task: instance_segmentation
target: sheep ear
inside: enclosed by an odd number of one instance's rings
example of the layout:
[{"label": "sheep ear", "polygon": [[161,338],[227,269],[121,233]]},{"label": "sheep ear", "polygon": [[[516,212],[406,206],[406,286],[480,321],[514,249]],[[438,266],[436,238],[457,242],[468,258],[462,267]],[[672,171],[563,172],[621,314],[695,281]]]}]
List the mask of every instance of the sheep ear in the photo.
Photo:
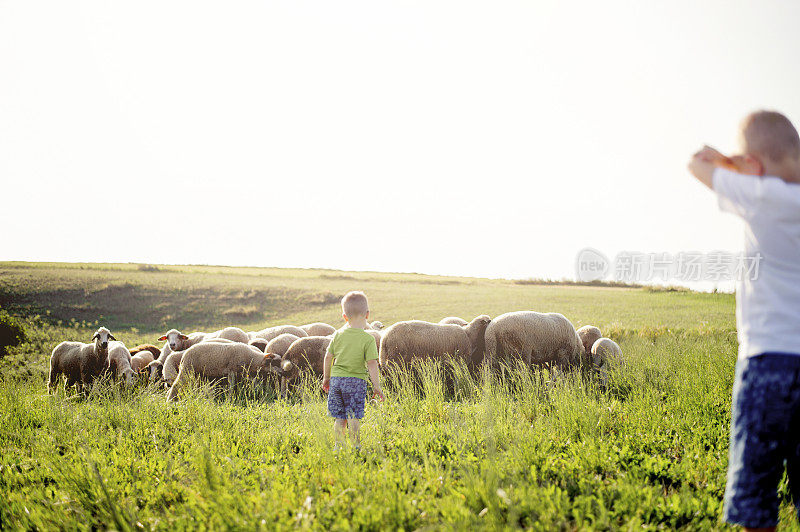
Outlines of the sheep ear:
[{"label": "sheep ear", "polygon": [[113,335],[109,334],[108,337],[111,340],[116,341],[116,339]]},{"label": "sheep ear", "polygon": [[182,340],[187,340],[189,339],[187,335],[182,334],[178,337]]},{"label": "sheep ear", "polygon": [[91,339],[93,340],[97,339],[99,335],[97,334],[99,333],[95,333]]},{"label": "sheep ear", "polygon": [[165,335],[163,336],[162,336],[156,341],[165,341],[167,340],[167,336]]}]

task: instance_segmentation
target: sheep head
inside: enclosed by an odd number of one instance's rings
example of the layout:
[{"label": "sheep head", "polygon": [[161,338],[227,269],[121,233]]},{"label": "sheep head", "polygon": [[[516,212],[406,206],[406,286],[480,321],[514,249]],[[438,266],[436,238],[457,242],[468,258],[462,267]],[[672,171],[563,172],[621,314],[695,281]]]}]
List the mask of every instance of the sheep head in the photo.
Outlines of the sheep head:
[{"label": "sheep head", "polygon": [[171,329],[164,335],[159,338],[158,341],[167,341],[169,346],[172,351],[178,351],[186,349],[185,343],[189,338],[188,336],[175,329]]},{"label": "sheep head", "polygon": [[485,331],[492,319],[487,315],[482,315],[475,318],[467,325],[462,327],[469,338],[471,347],[471,352],[470,356],[471,360],[474,364],[480,364],[483,359],[485,347]]},{"label": "sheep head", "polygon": [[163,375],[163,363],[158,360],[154,360],[147,365],[146,368],[149,374],[149,379],[151,383],[157,382],[162,379]]},{"label": "sheep head", "polygon": [[576,331],[580,340],[586,355],[591,355],[592,347],[596,341],[602,337],[600,329],[594,326],[587,325],[582,327],[581,327]]},{"label": "sheep head", "polygon": [[109,341],[115,341],[116,339],[110,332],[106,327],[100,327],[95,333],[92,338],[95,344],[95,352],[105,354],[107,351]]},{"label": "sheep head", "polygon": [[374,321],[370,324],[370,328],[374,330],[380,330],[384,328],[384,325],[379,321]]}]

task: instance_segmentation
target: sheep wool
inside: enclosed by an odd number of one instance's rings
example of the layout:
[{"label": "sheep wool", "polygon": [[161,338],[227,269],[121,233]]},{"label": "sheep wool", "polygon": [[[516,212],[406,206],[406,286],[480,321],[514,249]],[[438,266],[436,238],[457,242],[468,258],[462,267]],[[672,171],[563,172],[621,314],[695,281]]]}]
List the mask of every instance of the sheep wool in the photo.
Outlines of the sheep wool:
[{"label": "sheep wool", "polygon": [[518,311],[504,314],[495,318],[487,328],[485,335],[487,363],[494,364],[512,357],[519,357],[528,365],[555,364],[559,366],[574,366],[579,364],[584,351],[583,346],[572,323],[560,313],[541,313],[529,311]]},{"label": "sheep wool", "polygon": [[306,332],[308,336],[327,336],[335,333],[336,329],[332,326],[326,323],[318,322],[309,324],[299,327]]},{"label": "sheep wool", "polygon": [[461,358],[470,365],[480,364],[484,355],[484,332],[491,321],[488,316],[483,315],[476,318],[465,326],[453,324],[437,324],[415,320],[398,322],[387,328],[382,337],[380,344],[379,360],[382,367],[391,363],[406,364],[416,359],[437,358],[448,356]]},{"label": "sheep wool", "polygon": [[233,386],[240,377],[252,378],[257,376],[265,380],[271,372],[277,372],[280,359],[261,352],[255,347],[243,343],[233,342],[202,342],[191,347],[184,352],[181,359],[177,376],[168,393],[167,401],[176,401],[181,388],[187,384],[192,374],[207,380],[227,379],[229,386]]},{"label": "sheep wool", "polygon": [[265,348],[264,352],[276,355],[283,357],[288,349],[292,344],[295,341],[299,339],[299,337],[293,334],[287,333],[283,333],[269,341]]}]

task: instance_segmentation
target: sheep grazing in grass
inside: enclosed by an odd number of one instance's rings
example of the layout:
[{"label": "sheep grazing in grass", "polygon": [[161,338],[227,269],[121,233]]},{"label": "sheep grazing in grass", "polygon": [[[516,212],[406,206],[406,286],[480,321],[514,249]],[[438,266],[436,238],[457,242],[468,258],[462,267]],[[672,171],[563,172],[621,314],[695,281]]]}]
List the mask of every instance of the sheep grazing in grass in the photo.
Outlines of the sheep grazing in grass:
[{"label": "sheep grazing in grass", "polygon": [[264,351],[266,353],[277,355],[283,357],[288,349],[299,337],[289,333],[284,333],[269,341]]},{"label": "sheep grazing in grass", "polygon": [[265,380],[271,374],[279,371],[280,358],[260,352],[257,348],[243,343],[209,342],[202,342],[184,351],[177,376],[167,395],[167,401],[176,401],[181,388],[187,384],[192,374],[204,379],[211,380],[227,379],[229,387],[233,387],[239,378],[252,378],[259,377]]},{"label": "sheep grazing in grass", "polygon": [[484,358],[484,332],[492,320],[489,316],[483,315],[474,319],[468,324],[464,326],[453,324],[437,324],[416,320],[399,322],[392,325],[383,333],[380,345],[379,358],[381,366],[386,366],[392,363],[406,364],[416,359],[437,358],[448,356],[462,359],[472,367],[479,365]]},{"label": "sheep grazing in grass", "polygon": [[615,342],[608,338],[600,338],[592,345],[591,354],[592,365],[595,371],[600,375],[600,379],[603,385],[607,384],[609,366],[622,362],[623,356],[620,346]]},{"label": "sheep grazing in grass", "polygon": [[292,343],[284,355],[280,364],[281,388],[281,395],[285,397],[288,391],[288,387],[298,379],[301,372],[308,372],[321,379],[323,372],[324,357],[331,340],[329,336],[311,336],[298,339]]},{"label": "sheep grazing in grass", "polygon": [[141,350],[132,355],[130,363],[134,373],[136,374],[144,372],[149,364],[155,360],[152,352],[148,350]]},{"label": "sheep grazing in grass", "polygon": [[302,329],[306,332],[308,336],[327,336],[332,335],[336,331],[335,327],[325,323],[319,322],[314,322],[316,323],[307,324],[300,327]]},{"label": "sheep grazing in grass", "polygon": [[384,328],[384,324],[382,322],[378,321],[374,321],[370,323],[368,328],[374,330],[379,331],[383,329]]},{"label": "sheep grazing in grass", "polygon": [[247,344],[250,340],[248,333],[237,327],[227,327],[225,328],[210,334],[206,335],[202,341],[219,338]]},{"label": "sheep grazing in grass", "polygon": [[585,356],[582,360],[587,361],[591,360],[591,353],[592,347],[597,340],[603,336],[599,328],[590,325],[586,325],[581,327],[576,331],[580,339],[584,349]]},{"label": "sheep grazing in grass", "polygon": [[113,379],[124,382],[127,385],[132,385],[134,381],[134,371],[132,367],[130,353],[124,343],[117,341],[113,341],[108,344],[107,355],[107,365],[106,370],[109,372]]},{"label": "sheep grazing in grass", "polygon": [[468,324],[468,322],[459,317],[452,316],[444,318],[438,322],[441,325],[449,324],[453,324],[457,325],[464,326]]},{"label": "sheep grazing in grass", "polygon": [[584,352],[583,345],[572,323],[563,315],[556,313],[540,313],[529,311],[519,311],[504,314],[495,318],[487,328],[485,333],[486,351],[486,361],[493,365],[513,357],[518,357],[528,365],[554,364],[561,367],[575,366],[580,363]]},{"label": "sheep grazing in grass", "polygon": [[48,391],[54,392],[62,375],[66,376],[66,388],[77,384],[78,388],[88,392],[88,388],[94,381],[106,369],[108,362],[108,350],[109,342],[116,340],[109,330],[101,326],[92,337],[93,343],[71,342],[62,342],[53,349],[50,360],[50,366],[48,384]]},{"label": "sheep grazing in grass", "polygon": [[265,352],[268,341],[262,338],[257,338],[250,341],[249,345],[256,347],[263,352]]},{"label": "sheep grazing in grass", "polygon": [[308,336],[308,334],[301,328],[291,325],[278,325],[280,326],[269,327],[249,334],[251,340],[258,338],[261,338],[269,341],[280,335],[285,333],[292,334],[300,338]]}]

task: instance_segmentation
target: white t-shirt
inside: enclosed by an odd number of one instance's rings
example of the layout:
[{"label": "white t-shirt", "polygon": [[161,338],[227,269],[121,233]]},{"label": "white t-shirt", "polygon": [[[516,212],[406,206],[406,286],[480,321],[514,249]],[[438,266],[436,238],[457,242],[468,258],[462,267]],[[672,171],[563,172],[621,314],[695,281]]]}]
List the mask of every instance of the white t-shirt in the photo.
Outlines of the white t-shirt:
[{"label": "white t-shirt", "polygon": [[760,257],[756,279],[751,279],[752,275],[744,274],[737,280],[736,311],[740,359],[768,352],[775,352],[800,355],[800,184],[790,184],[773,176],[759,177],[740,174],[718,167],[713,173],[712,184],[721,210],[739,215],[745,222],[745,242],[744,253],[746,257]]}]

